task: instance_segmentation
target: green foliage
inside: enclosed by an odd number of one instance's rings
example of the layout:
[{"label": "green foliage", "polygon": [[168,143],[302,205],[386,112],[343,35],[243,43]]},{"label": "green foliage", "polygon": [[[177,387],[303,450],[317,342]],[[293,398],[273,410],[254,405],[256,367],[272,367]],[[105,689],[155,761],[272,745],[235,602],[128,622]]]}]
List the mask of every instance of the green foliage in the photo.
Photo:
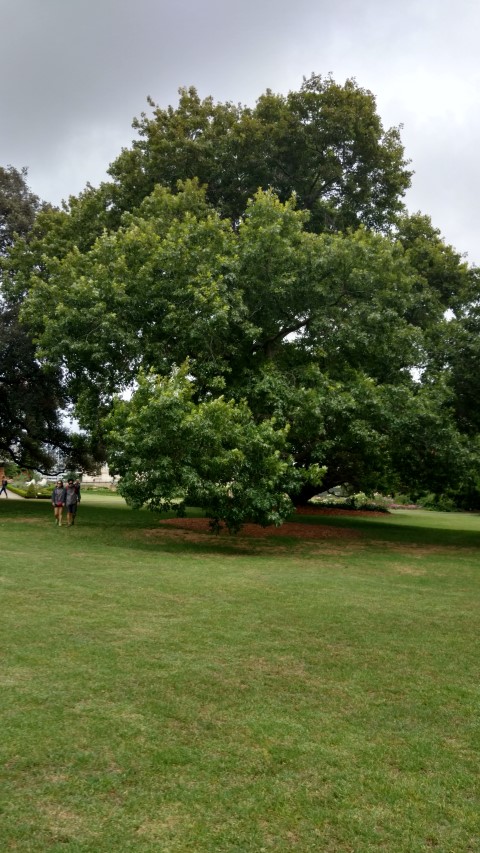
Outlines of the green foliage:
[{"label": "green foliage", "polygon": [[[116,389],[129,386],[133,367],[168,377],[174,365],[188,362],[197,407],[222,396],[222,405],[247,403],[257,427],[275,418],[280,429],[288,431],[285,448],[304,477],[297,484],[303,501],[316,492],[308,472],[313,465],[327,466],[326,486],[347,483],[355,490],[440,489],[458,482],[458,459],[467,464],[468,451],[452,422],[448,393],[441,384],[414,384],[410,372],[422,360],[427,340],[420,325],[408,319],[418,301],[418,279],[401,245],[391,238],[362,229],[344,234],[314,234],[305,230],[306,216],[292,201],[282,204],[272,192],[258,192],[248,206],[244,220],[235,231],[206,204],[204,191],[195,182],[182,185],[176,195],[160,187],[113,233],[105,232],[85,254],[75,249],[62,260],[53,259],[48,279],[34,279],[23,309],[23,317],[36,327],[44,355],[69,365],[69,394],[78,401],[77,413],[83,426],[100,429],[101,442],[111,443],[101,424]],[[182,484],[180,492],[197,493],[202,506],[209,504],[212,513],[227,512],[228,501],[217,507],[217,499]],[[132,453],[128,463],[134,483],[138,455]],[[163,499],[172,499],[165,481]],[[127,462],[117,470],[127,478]],[[153,431],[164,429],[160,418]],[[151,463],[148,452],[142,465]]]},{"label": "green foliage", "polygon": [[64,400],[60,387],[60,371],[58,367],[46,366],[38,360],[31,334],[20,322],[18,298],[12,298],[16,270],[9,254],[15,251],[15,240],[26,246],[40,205],[39,199],[29,190],[26,181],[26,170],[19,171],[10,166],[6,168],[0,168],[0,313],[0,451],[2,457],[24,467],[49,468],[52,460],[50,448],[67,444],[67,435],[61,425],[58,410]]},{"label": "green foliage", "polygon": [[419,503],[424,509],[443,512],[451,512],[459,510],[454,500],[446,495],[438,495],[430,493],[420,498]]},{"label": "green foliage", "polygon": [[27,488],[23,488],[9,484],[8,490],[21,497],[29,499],[50,499],[52,490],[51,488],[39,488],[31,483]]},{"label": "green foliage", "polygon": [[429,217],[418,213],[413,215],[401,217],[398,221],[397,236],[416,275],[415,289],[420,298],[411,318],[422,325],[428,319],[440,319],[446,307],[453,309],[462,305],[469,286],[469,271],[465,260],[450,246],[443,241],[439,229],[434,228]]},{"label": "green foliage", "polygon": [[362,492],[346,496],[337,496],[329,494],[321,495],[312,499],[309,503],[316,507],[323,508],[339,509],[358,510],[388,513],[390,500],[380,495],[369,496]]},{"label": "green foliage", "polygon": [[12,166],[0,167],[0,256],[4,255],[8,247],[13,244],[17,236],[23,236],[29,233],[33,225],[37,211],[40,207],[40,202],[37,196],[30,191],[26,182],[27,174],[27,168],[19,170]]},{"label": "green foliage", "polygon": [[154,510],[173,509],[181,513],[186,503],[204,507],[216,527],[222,519],[232,531],[238,530],[243,522],[248,520],[263,524],[278,524],[290,513],[292,506],[287,494],[299,478],[293,467],[292,461],[282,455],[286,441],[286,430],[276,429],[273,420],[256,424],[246,404],[227,401],[222,398],[210,399],[197,405],[193,401],[195,387],[188,377],[188,366],[165,380],[152,375],[139,377],[138,388],[129,401],[117,400],[106,424],[111,471],[121,476],[119,491],[133,507],[145,505]]},{"label": "green foliage", "polygon": [[[61,412],[67,405],[67,389],[62,387],[63,359],[48,360],[39,353],[33,337],[33,326],[27,327],[21,317],[23,303],[31,284],[31,276],[40,279],[47,271],[47,255],[53,263],[61,244],[57,238],[56,228],[60,219],[64,225],[71,224],[67,215],[41,204],[36,196],[31,193],[26,183],[26,170],[19,171],[10,167],[0,170],[0,302],[2,309],[0,316],[0,394],[2,402],[0,409],[0,455],[19,466],[48,471],[62,458],[62,466],[73,463],[90,468],[96,448],[90,437],[70,434],[64,426]],[[46,302],[41,311],[49,308]]]},{"label": "green foliage", "polygon": [[404,507],[412,506],[413,502],[412,497],[408,494],[396,493],[392,496],[393,504],[396,506],[406,506]]},{"label": "green foliage", "polygon": [[60,424],[58,408],[63,402],[60,388],[58,367],[46,367],[38,361],[31,335],[19,320],[19,308],[17,300],[9,298],[15,277],[15,269],[8,254],[15,249],[15,241],[19,240],[25,246],[40,206],[39,200],[29,189],[26,182],[27,171],[10,167],[0,167],[0,312],[0,454],[3,458],[23,467],[49,467],[51,460],[48,445],[58,445],[66,440],[66,434]]},{"label": "green foliage", "polygon": [[216,104],[211,97],[201,100],[193,87],[180,90],[178,108],[163,109],[151,102],[153,116],[142,115],[135,123],[140,138],[113,163],[109,171],[114,180],[113,203],[121,210],[132,210],[160,183],[175,191],[177,181],[196,177],[208,187],[208,198],[221,214],[236,222],[242,218],[248,201],[258,189],[270,187],[286,202],[294,192],[301,207],[311,211],[313,230],[339,230],[362,223],[378,229],[391,222],[402,207],[401,198],[411,182],[397,128],[383,130],[372,93],[358,86],[353,79],[340,86],[332,78],[313,75],[304,81],[299,91],[284,96],[265,91],[253,109],[230,103]]},{"label": "green foliage", "polygon": [[6,462],[4,466],[5,473],[8,478],[14,478],[19,476],[21,472],[20,467],[16,464],[12,462]]},{"label": "green foliage", "polygon": [[443,355],[443,366],[452,395],[452,404],[455,410],[456,418],[462,430],[473,440],[480,432],[480,307],[478,298],[480,281],[478,270],[474,270],[471,280],[472,284],[472,301],[467,304],[459,315],[443,326],[438,346],[440,359]]},{"label": "green foliage", "polygon": [[67,447],[68,439],[66,430],[62,427],[58,410],[63,401],[60,389],[60,372],[58,368],[40,364],[36,357],[35,346],[27,330],[19,321],[17,308],[5,307],[0,316],[0,390],[2,402],[0,409],[0,454],[23,467],[47,469],[52,465],[51,447]]},{"label": "green foliage", "polygon": [[[107,458],[122,477],[122,488],[132,505],[162,506],[193,499],[234,530],[247,517],[277,524],[289,507],[285,494],[303,503],[322,487],[346,484],[350,493],[458,491],[480,474],[476,383],[478,352],[478,277],[423,215],[406,216],[402,200],[410,178],[397,129],[383,130],[373,95],[350,80],[343,84],[314,75],[286,97],[266,91],[252,109],[200,99],[195,89],[181,90],[178,107],[153,107],[135,123],[139,138],[110,166],[110,182],[86,190],[61,210],[41,210],[29,235],[10,245],[4,264],[4,289],[35,341],[42,371],[51,371],[86,434],[70,440],[68,465],[79,467],[79,461]],[[212,459],[193,450],[210,443]],[[129,402],[117,400],[119,393],[136,391]]]}]

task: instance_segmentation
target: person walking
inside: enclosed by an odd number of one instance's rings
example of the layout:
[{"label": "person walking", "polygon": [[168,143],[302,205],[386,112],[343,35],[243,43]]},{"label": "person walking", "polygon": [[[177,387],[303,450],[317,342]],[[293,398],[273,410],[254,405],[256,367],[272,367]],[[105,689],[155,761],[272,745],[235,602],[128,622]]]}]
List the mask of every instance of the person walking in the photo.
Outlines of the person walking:
[{"label": "person walking", "polygon": [[8,494],[7,489],[8,481],[6,477],[4,476],[1,481],[0,497],[3,491],[5,494],[5,496],[8,500]]},{"label": "person walking", "polygon": [[78,502],[79,502],[79,495],[75,485],[73,479],[69,479],[67,485],[66,492],[66,496],[67,526],[71,526],[74,525]]},{"label": "person walking", "polygon": [[61,479],[58,479],[55,488],[53,489],[51,501],[54,508],[55,524],[61,527],[62,523],[62,517],[63,511],[66,501],[66,490]]}]

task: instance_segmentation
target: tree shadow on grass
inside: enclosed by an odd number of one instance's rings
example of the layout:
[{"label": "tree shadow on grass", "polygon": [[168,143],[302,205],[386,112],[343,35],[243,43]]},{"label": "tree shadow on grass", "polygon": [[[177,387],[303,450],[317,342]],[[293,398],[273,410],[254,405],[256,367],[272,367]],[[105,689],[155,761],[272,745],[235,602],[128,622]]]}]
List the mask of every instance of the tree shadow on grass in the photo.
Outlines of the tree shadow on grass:
[{"label": "tree shadow on grass", "polygon": [[418,517],[413,516],[410,522],[408,516],[385,515],[381,517],[329,516],[310,515],[294,516],[297,522],[306,524],[319,523],[338,529],[353,529],[359,531],[365,540],[373,542],[389,542],[393,543],[448,548],[461,548],[476,549],[480,548],[480,516],[466,513],[446,514],[441,518],[439,513],[434,513],[430,519],[425,513]]},{"label": "tree shadow on grass", "polygon": [[[125,506],[119,507],[86,505],[79,508],[76,527],[68,531],[69,534],[108,545],[135,548],[151,552],[152,550],[197,553],[277,555],[305,552],[313,555],[330,550],[347,552],[369,544],[388,543],[413,547],[480,549],[480,516],[471,514],[451,514],[393,515],[365,517],[306,514],[291,516],[296,528],[295,536],[285,535],[286,527],[280,530],[268,529],[268,536],[247,535],[248,526],[237,535],[222,534],[217,536],[207,531],[191,531],[178,529],[179,519],[173,527],[162,523],[176,518],[174,513],[152,513],[146,510],[132,510]],[[30,536],[35,536],[34,530],[43,526],[54,530],[52,508],[39,501],[11,502],[5,501],[0,504],[0,530],[7,531],[9,522],[14,522],[16,531],[23,522],[29,526]],[[187,510],[188,518],[201,519],[202,513],[196,508]],[[312,538],[310,531],[316,528],[319,532]],[[300,535],[305,526],[305,536]]]}]

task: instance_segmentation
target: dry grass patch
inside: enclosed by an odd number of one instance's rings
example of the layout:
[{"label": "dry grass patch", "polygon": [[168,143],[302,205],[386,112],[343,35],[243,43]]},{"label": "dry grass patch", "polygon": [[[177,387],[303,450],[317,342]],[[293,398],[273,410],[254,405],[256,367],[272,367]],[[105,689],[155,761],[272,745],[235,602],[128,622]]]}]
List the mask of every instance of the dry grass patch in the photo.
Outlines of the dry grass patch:
[{"label": "dry grass patch", "polygon": [[377,547],[383,552],[393,552],[408,555],[409,559],[416,559],[420,561],[425,557],[436,555],[452,558],[456,552],[462,557],[478,555],[478,551],[468,547],[461,547],[457,545],[443,545],[425,544],[421,545],[414,543],[394,543],[382,541],[367,542],[369,546]]},{"label": "dry grass patch", "polygon": [[44,525],[45,520],[47,520],[53,524],[53,513],[52,516],[38,517],[8,517],[0,518],[0,524],[8,525],[15,524]]},{"label": "dry grass patch", "polygon": [[52,837],[52,841],[59,842],[67,844],[78,839],[84,839],[90,835],[88,815],[80,814],[57,803],[46,801],[41,806],[41,811],[47,827],[47,830]]},{"label": "dry grass patch", "polygon": [[185,813],[185,808],[180,804],[168,803],[168,812],[163,816],[148,820],[143,821],[136,831],[138,836],[145,838],[151,841],[160,841],[166,837],[183,829],[187,826],[192,827],[193,822]]},{"label": "dry grass patch", "polygon": [[398,564],[394,564],[391,568],[395,571],[401,574],[416,576],[422,576],[427,574],[425,569],[411,564],[403,563]]}]

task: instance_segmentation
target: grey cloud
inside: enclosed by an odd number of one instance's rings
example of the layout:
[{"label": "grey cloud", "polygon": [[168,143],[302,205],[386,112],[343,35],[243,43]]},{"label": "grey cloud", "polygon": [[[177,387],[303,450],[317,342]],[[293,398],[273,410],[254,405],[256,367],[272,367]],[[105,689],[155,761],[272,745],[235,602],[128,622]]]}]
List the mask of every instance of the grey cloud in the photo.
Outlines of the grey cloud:
[{"label": "grey cloud", "polygon": [[450,241],[480,262],[480,248],[476,198],[476,155],[480,132],[478,113],[479,68],[476,47],[480,10],[468,0],[436,0],[435,5],[406,0],[402,4],[377,0],[341,0],[335,4],[321,0],[175,0],[0,0],[2,27],[0,114],[0,164],[28,165],[33,190],[55,202],[81,189],[87,181],[100,182],[109,163],[132,138],[131,119],[145,109],[147,93],[163,105],[175,102],[178,86],[194,84],[202,95],[252,104],[266,87],[284,92],[297,87],[309,72],[332,73],[340,82],[350,76],[375,93],[385,126],[404,122],[402,137],[416,173],[407,204],[428,213]]}]

